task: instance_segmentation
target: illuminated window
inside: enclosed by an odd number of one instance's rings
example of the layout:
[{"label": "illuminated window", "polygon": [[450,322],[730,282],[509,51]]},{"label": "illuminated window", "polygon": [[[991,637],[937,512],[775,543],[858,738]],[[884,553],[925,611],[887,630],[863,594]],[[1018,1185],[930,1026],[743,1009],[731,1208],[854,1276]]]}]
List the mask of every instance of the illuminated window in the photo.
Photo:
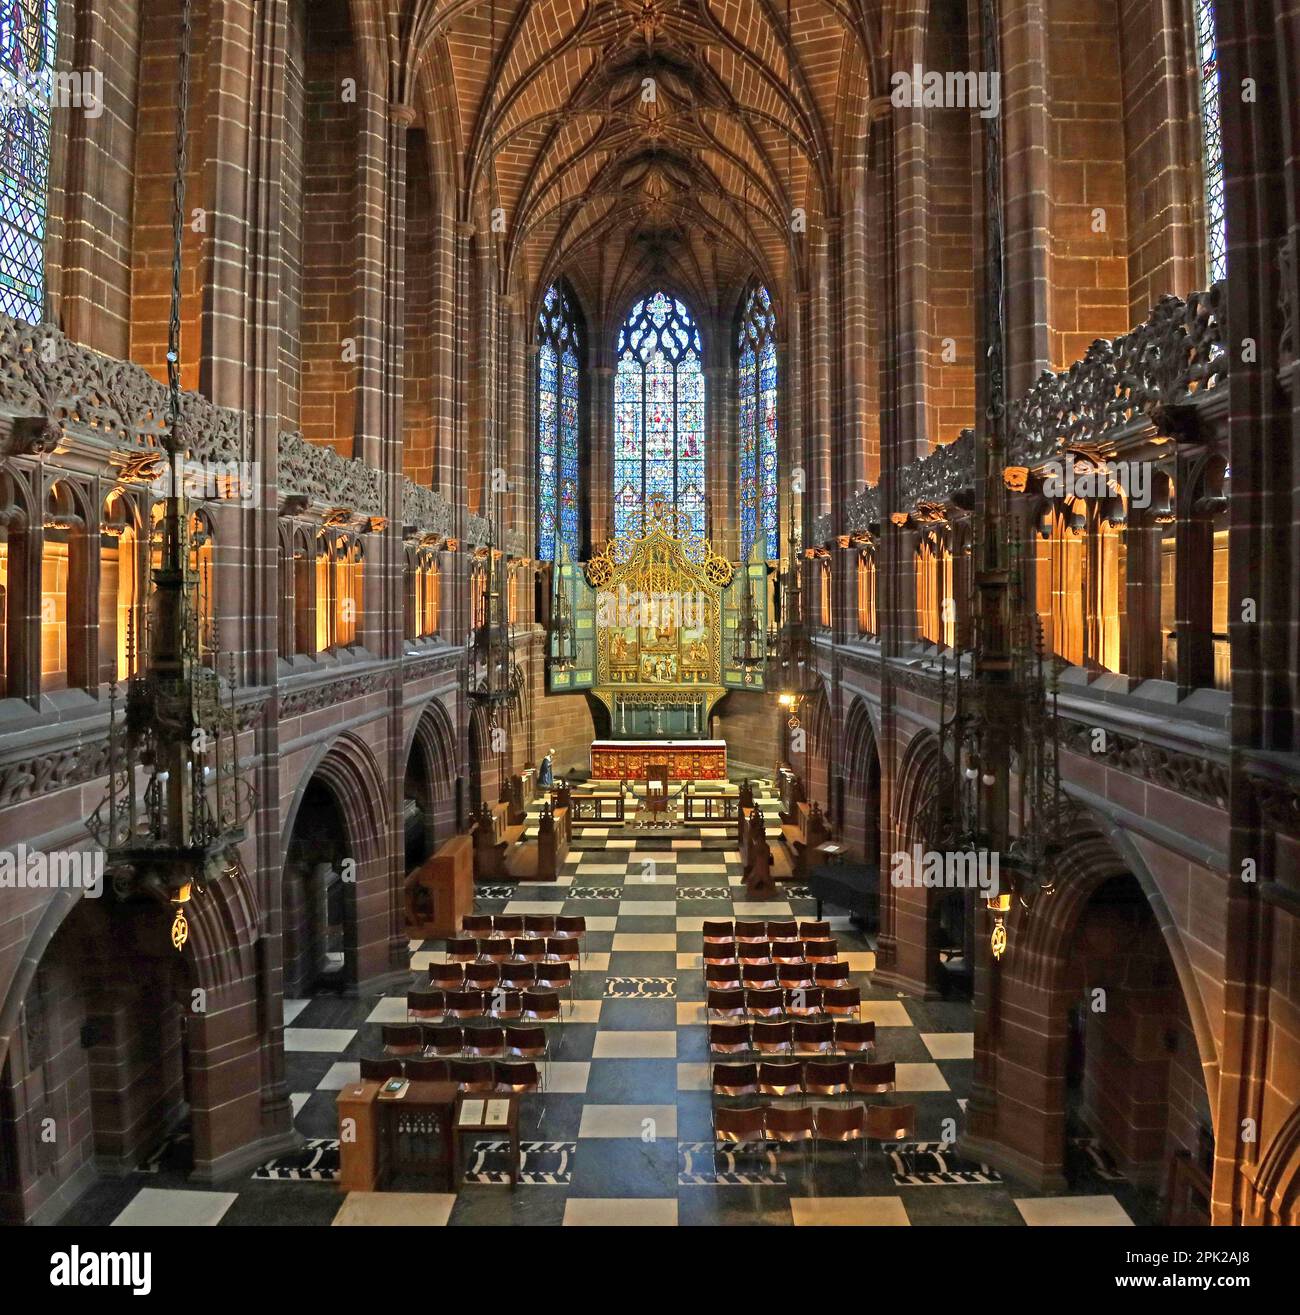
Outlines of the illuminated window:
[{"label": "illuminated window", "polygon": [[1212,282],[1226,277],[1227,269],[1225,182],[1221,126],[1221,94],[1213,0],[1194,0],[1197,45],[1200,67],[1200,90],[1207,238],[1208,273]]},{"label": "illuminated window", "polygon": [[864,550],[859,554],[857,570],[858,598],[858,623],[859,633],[865,635],[875,635],[877,631],[876,610],[876,594],[877,586],[875,550]]},{"label": "illuminated window", "polygon": [[58,0],[11,0],[0,6],[0,260],[0,312],[33,324],[43,320],[51,108],[56,45]]},{"label": "illuminated window", "polygon": [[579,355],[580,345],[577,327],[568,297],[557,284],[547,291],[538,321],[538,362],[537,447],[538,479],[538,559],[556,561],[560,543],[566,545],[573,560],[579,558],[581,538],[579,455]]},{"label": "illuminated window", "polygon": [[777,464],[778,414],[778,373],[775,317],[767,290],[760,286],[753,289],[747,301],[738,340],[739,497],[742,559],[747,561],[756,539],[764,559],[779,559]]},{"label": "illuminated window", "polygon": [[616,536],[641,533],[646,509],[658,498],[684,516],[689,535],[701,538],[705,535],[705,451],[704,428],[705,388],[700,333],[686,305],[660,291],[634,305],[618,336],[615,399],[614,505]]}]

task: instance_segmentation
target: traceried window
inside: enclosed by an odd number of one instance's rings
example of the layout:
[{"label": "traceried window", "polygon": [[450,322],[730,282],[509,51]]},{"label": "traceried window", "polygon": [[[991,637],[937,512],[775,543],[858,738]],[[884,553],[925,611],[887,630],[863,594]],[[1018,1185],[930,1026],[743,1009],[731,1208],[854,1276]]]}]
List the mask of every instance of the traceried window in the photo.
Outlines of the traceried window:
[{"label": "traceried window", "polygon": [[581,542],[579,437],[580,433],[579,335],[569,298],[558,284],[546,292],[538,322],[537,480],[538,495],[538,560],[555,561],[561,544],[566,545],[573,560],[579,559]]},{"label": "traceried window", "polygon": [[42,321],[44,310],[45,250],[51,111],[56,44],[58,0],[6,0],[0,7],[0,302],[0,312],[33,324]]},{"label": "traceried window", "polygon": [[1214,13],[1214,0],[1194,0],[1197,46],[1200,64],[1200,89],[1207,240],[1208,273],[1212,282],[1223,279],[1227,272],[1225,183],[1221,125],[1221,95]]},{"label": "traceried window", "polygon": [[690,536],[703,538],[706,526],[705,487],[705,386],[700,333],[686,305],[660,290],[634,305],[618,336],[615,390],[614,510],[616,536],[641,533],[653,501],[661,498],[685,517],[685,526]]},{"label": "traceried window", "polygon": [[775,316],[767,289],[758,285],[748,296],[738,340],[739,495],[742,560],[748,560],[756,540],[763,558],[774,559],[780,556],[777,473],[778,405],[778,375]]}]

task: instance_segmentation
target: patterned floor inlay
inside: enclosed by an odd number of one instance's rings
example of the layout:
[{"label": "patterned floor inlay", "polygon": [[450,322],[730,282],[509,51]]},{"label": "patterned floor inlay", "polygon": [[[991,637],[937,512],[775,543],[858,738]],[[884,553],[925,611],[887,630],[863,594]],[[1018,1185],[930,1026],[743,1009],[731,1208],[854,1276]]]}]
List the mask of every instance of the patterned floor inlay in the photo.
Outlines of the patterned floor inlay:
[{"label": "patterned floor inlay", "polygon": [[731,887],[678,887],[676,891],[676,900],[681,901],[708,901],[729,900],[731,896]]},{"label": "patterned floor inlay", "polygon": [[336,1181],[340,1175],[340,1143],[338,1139],[311,1139],[298,1151],[276,1157],[259,1166],[254,1172],[253,1177],[260,1180],[293,1181]]},{"label": "patterned floor inlay", "polygon": [[893,1165],[893,1182],[899,1186],[946,1186],[994,1184],[1003,1182],[1001,1175],[989,1166],[962,1159],[950,1151],[944,1142],[883,1143],[883,1148]]},{"label": "patterned floor inlay", "polygon": [[[520,1186],[568,1186],[571,1181],[577,1143],[570,1141],[522,1141],[520,1147],[521,1155]],[[510,1144],[503,1140],[476,1141],[466,1155],[465,1183],[495,1185],[510,1183]]]},{"label": "patterned floor inlay", "polygon": [[667,999],[676,997],[676,977],[611,977],[606,979],[604,995],[608,998],[637,999]]},{"label": "patterned floor inlay", "polygon": [[616,901],[622,898],[623,892],[622,887],[609,886],[601,887],[575,887],[570,888],[569,897],[574,900]]},{"label": "patterned floor inlay", "polygon": [[773,1153],[761,1145],[738,1145],[709,1142],[679,1142],[680,1165],[678,1181],[681,1186],[784,1186],[787,1180]]}]

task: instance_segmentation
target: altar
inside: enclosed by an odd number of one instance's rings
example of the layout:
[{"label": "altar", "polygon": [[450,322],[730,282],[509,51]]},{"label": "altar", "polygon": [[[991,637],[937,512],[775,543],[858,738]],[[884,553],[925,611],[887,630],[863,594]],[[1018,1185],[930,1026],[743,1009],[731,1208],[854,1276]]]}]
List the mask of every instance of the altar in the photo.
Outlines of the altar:
[{"label": "altar", "polygon": [[727,780],[727,749],[725,740],[640,740],[594,741],[591,746],[591,775],[593,780],[644,780],[648,764],[666,764],[672,781],[704,780],[723,781]]}]

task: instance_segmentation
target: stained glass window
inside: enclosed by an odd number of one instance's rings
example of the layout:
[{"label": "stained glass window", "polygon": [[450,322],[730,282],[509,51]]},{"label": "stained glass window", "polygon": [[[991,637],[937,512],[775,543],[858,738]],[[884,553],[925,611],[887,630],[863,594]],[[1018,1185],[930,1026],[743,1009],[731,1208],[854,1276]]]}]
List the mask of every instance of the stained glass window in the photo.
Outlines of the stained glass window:
[{"label": "stained glass window", "polygon": [[580,415],[579,336],[570,301],[559,285],[554,285],[546,292],[538,324],[537,486],[538,492],[538,560],[556,561],[560,544],[567,546],[573,560],[580,558],[581,536],[579,456]]},{"label": "stained glass window", "polygon": [[31,323],[40,322],[44,309],[44,270],[51,111],[54,82],[58,0],[6,0],[0,7],[0,312]]},{"label": "stained glass window", "polygon": [[1227,271],[1225,183],[1221,128],[1221,94],[1213,0],[1194,0],[1198,52],[1200,63],[1203,158],[1205,185],[1208,269],[1211,281],[1223,280]]},{"label": "stained glass window", "polygon": [[653,500],[660,497],[685,517],[688,534],[702,538],[706,530],[704,409],[705,387],[700,333],[686,305],[660,290],[633,306],[618,336],[615,390],[614,506],[616,536],[643,531],[645,514]]},{"label": "stained glass window", "polygon": [[775,319],[770,295],[763,286],[756,286],[747,299],[738,340],[739,495],[742,555],[747,560],[757,540],[761,555],[768,560],[779,557],[779,497],[777,475],[778,408],[778,374]]}]

